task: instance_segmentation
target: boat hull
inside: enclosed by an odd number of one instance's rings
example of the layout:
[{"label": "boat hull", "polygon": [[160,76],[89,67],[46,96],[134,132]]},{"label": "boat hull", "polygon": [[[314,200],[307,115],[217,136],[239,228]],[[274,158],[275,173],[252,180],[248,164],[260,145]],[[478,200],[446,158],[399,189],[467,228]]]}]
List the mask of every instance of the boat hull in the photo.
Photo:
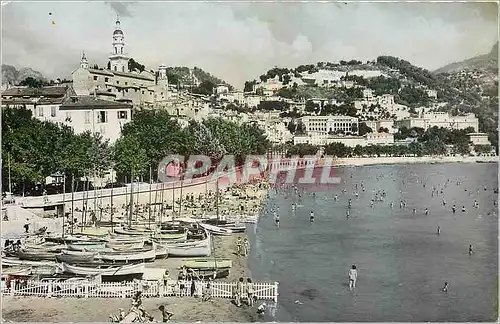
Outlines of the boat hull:
[{"label": "boat hull", "polygon": [[86,265],[72,265],[65,263],[61,264],[62,271],[66,273],[70,273],[80,275],[92,275],[111,276],[134,275],[139,274],[143,274],[145,269],[145,264],[143,263],[126,265],[118,266],[108,266],[101,264],[95,264],[95,267],[92,267],[92,264]]}]

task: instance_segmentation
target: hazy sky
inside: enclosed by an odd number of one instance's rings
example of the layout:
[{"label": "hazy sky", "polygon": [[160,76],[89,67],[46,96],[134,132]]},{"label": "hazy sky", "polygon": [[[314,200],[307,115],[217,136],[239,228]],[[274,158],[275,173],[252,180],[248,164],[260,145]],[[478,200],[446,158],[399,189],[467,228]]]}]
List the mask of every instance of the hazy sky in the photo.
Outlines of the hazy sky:
[{"label": "hazy sky", "polygon": [[391,55],[403,58],[417,65],[433,70],[446,64],[489,52],[498,37],[498,9],[496,3],[241,3],[228,3],[132,2],[12,2],[2,5],[2,47],[3,63],[21,67],[30,67],[41,72],[49,78],[68,77],[78,66],[83,49],[90,63],[105,67],[110,50],[116,14],[120,14],[126,44],[125,51],[139,62],[153,69],[161,63],[171,66],[198,66],[240,88],[245,80],[253,79],[274,66],[294,67],[300,64],[347,59],[373,60],[380,55]]}]

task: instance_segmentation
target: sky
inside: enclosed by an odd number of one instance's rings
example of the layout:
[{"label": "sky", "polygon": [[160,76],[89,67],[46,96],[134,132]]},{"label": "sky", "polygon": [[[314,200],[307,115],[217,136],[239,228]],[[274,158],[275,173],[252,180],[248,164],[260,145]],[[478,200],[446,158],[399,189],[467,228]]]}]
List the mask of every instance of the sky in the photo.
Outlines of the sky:
[{"label": "sky", "polygon": [[198,2],[12,2],[2,3],[2,63],[22,67],[28,67],[41,72],[48,78],[70,78],[71,72],[78,68],[83,50],[91,65],[106,66],[111,48],[112,35],[117,15],[119,15],[126,42],[125,52],[149,69],[156,69],[157,65],[199,67],[241,89],[246,80],[251,80],[275,66],[294,68],[299,65],[326,61],[331,62],[354,59],[365,61],[374,59],[380,55],[390,55],[405,59],[416,65],[432,70],[448,64],[489,52],[498,39],[498,5],[494,3],[319,3]]}]

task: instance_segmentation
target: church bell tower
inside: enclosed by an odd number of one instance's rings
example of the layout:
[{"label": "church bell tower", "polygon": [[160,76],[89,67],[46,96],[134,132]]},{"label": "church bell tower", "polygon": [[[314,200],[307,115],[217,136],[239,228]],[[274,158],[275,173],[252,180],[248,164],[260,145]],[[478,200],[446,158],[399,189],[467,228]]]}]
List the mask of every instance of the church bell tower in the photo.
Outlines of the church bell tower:
[{"label": "church bell tower", "polygon": [[115,28],[113,34],[112,47],[112,52],[109,58],[111,71],[114,72],[128,72],[128,62],[129,58],[124,51],[125,42],[124,44],[124,35],[120,25],[120,21],[118,17],[117,18]]}]

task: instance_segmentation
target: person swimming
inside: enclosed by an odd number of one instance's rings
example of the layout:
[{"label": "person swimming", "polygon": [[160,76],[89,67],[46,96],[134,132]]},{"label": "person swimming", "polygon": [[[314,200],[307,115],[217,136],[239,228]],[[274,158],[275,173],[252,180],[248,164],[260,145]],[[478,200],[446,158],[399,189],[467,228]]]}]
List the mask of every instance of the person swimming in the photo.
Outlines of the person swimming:
[{"label": "person swimming", "polygon": [[416,208],[413,208],[413,214],[416,214]]},{"label": "person swimming", "polygon": [[442,289],[443,292],[447,292],[448,290],[448,284],[446,281]]},{"label": "person swimming", "polygon": [[462,212],[466,212],[465,206],[462,207]]},{"label": "person swimming", "polygon": [[437,235],[440,235],[441,230],[439,225],[437,228]]},{"label": "person swimming", "polygon": [[453,213],[457,212],[456,211],[456,205],[453,205],[452,210]]},{"label": "person swimming", "polygon": [[350,214],[349,210],[346,210],[346,218],[349,219]]},{"label": "person swimming", "polygon": [[472,255],[473,254],[473,250],[472,245],[469,245],[469,250],[468,251],[469,255]]},{"label": "person swimming", "polygon": [[428,208],[425,208],[425,215],[428,215],[429,213]]},{"label": "person swimming", "polygon": [[310,213],[310,223],[313,223],[314,221],[314,213],[312,210]]}]

